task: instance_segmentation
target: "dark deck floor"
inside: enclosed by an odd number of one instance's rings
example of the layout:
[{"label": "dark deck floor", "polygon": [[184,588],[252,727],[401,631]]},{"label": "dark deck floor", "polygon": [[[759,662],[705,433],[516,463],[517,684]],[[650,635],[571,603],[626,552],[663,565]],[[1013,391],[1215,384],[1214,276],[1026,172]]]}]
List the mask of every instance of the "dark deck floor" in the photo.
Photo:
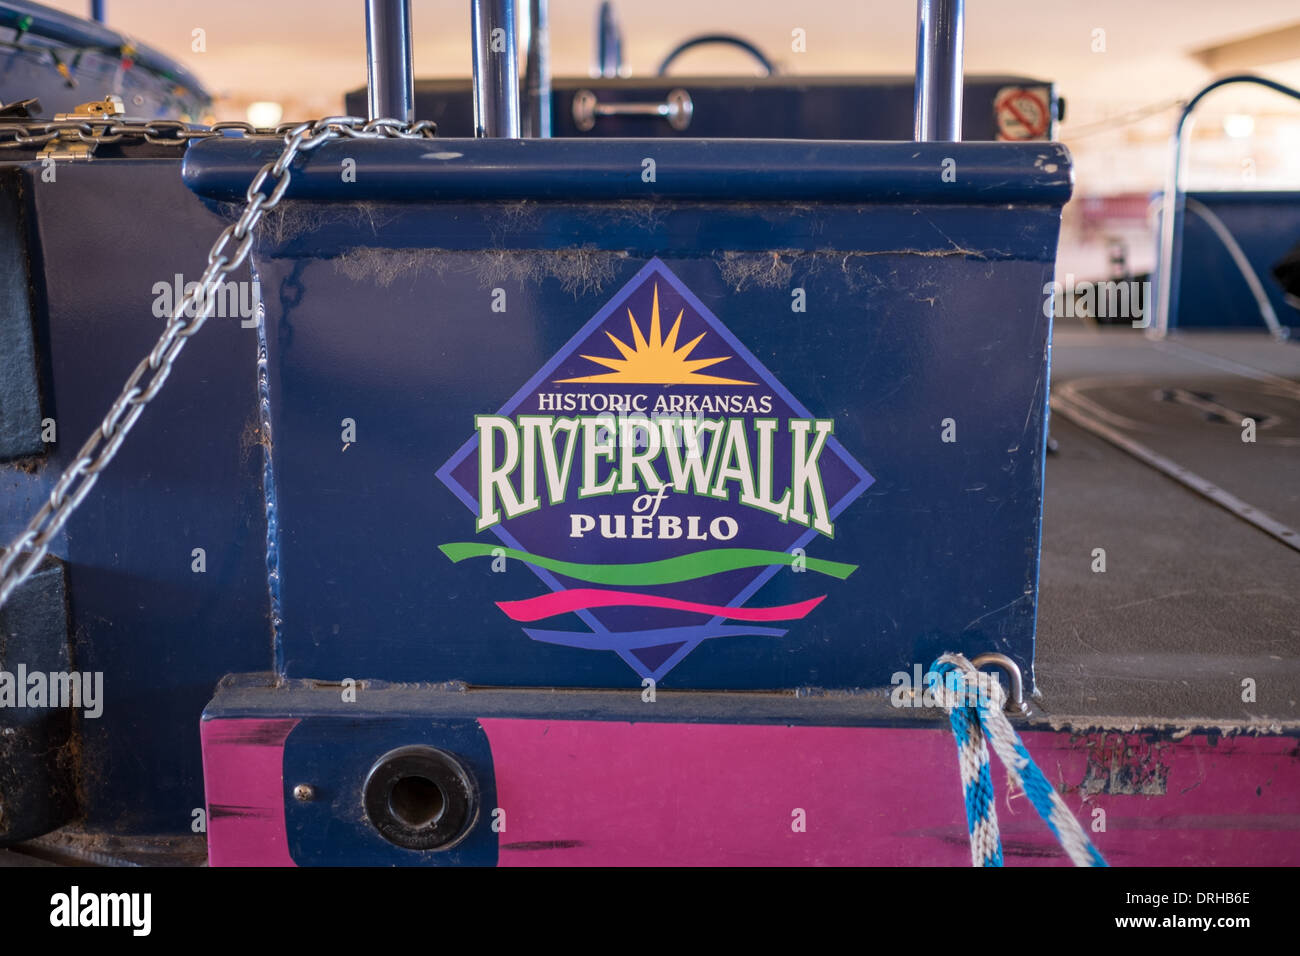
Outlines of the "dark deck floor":
[{"label": "dark deck floor", "polygon": [[[1042,709],[1053,724],[1076,727],[1222,727],[1300,728],[1300,551],[1068,419],[1058,406],[1050,427],[1060,451],[1048,459],[1036,671]],[[1284,526],[1300,529],[1300,344],[1277,343],[1260,333],[1187,334],[1155,343],[1130,330],[1091,332],[1057,332],[1053,357],[1053,394],[1080,413],[1193,472]],[[1257,442],[1242,442],[1241,415],[1257,418]],[[1256,681],[1256,702],[1242,702],[1244,678]],[[1092,571],[1095,548],[1105,548],[1106,573]]]}]

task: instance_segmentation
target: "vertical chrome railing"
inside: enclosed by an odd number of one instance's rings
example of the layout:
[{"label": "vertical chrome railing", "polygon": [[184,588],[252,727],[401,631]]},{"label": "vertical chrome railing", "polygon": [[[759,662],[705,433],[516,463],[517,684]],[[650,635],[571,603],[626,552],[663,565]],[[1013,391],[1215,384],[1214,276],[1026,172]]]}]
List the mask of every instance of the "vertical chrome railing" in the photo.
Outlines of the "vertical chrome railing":
[{"label": "vertical chrome railing", "polygon": [[549,138],[552,134],[552,94],[549,52],[548,0],[527,0],[524,8],[526,12],[523,43],[525,52],[523,134],[529,137]]},{"label": "vertical chrome railing", "polygon": [[410,122],[414,120],[414,94],[410,0],[366,0],[366,30],[368,81],[368,118],[392,118]]},{"label": "vertical chrome railing", "polygon": [[615,78],[619,76],[622,68],[622,35],[614,13],[612,4],[607,0],[603,1],[597,13],[596,61],[593,71],[594,75],[601,78]]},{"label": "vertical chrome railing", "polygon": [[914,137],[916,141],[960,141],[963,91],[964,0],[917,0],[917,41],[915,83],[915,122]]},{"label": "vertical chrome railing", "polygon": [[472,34],[473,104],[475,137],[506,138],[519,138],[521,133],[519,99],[519,80],[514,0],[472,0]]},{"label": "vertical chrome railing", "polygon": [[1272,80],[1248,74],[1242,74],[1222,78],[1207,85],[1188,101],[1180,113],[1172,136],[1170,164],[1167,173],[1161,208],[1160,238],[1158,252],[1155,319],[1146,334],[1156,338],[1163,338],[1169,333],[1171,316],[1176,316],[1179,274],[1181,266],[1181,239],[1185,206],[1181,183],[1185,169],[1187,141],[1190,133],[1189,118],[1205,96],[1222,86],[1239,83],[1257,84],[1300,100],[1300,91]]}]

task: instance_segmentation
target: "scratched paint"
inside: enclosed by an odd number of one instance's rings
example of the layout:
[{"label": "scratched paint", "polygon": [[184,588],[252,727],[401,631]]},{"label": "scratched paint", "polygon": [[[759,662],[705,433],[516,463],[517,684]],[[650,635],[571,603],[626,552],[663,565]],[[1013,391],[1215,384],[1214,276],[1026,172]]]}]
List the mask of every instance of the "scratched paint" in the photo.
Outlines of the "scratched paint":
[{"label": "scratched paint", "polygon": [[1166,793],[1172,744],[1147,735],[1103,734],[1086,735],[1076,739],[1086,752],[1088,759],[1084,777],[1077,790],[1086,798],[1099,793],[1157,795]]}]

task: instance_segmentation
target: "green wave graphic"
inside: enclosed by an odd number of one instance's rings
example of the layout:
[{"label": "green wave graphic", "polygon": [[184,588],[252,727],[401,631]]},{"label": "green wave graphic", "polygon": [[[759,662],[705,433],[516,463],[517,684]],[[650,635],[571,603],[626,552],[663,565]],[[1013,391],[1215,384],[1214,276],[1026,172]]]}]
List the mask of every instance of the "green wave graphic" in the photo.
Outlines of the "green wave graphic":
[{"label": "green wave graphic", "polygon": [[[676,583],[734,570],[775,565],[794,565],[795,555],[780,551],[742,548],[712,549],[652,562],[610,565],[576,563],[549,558],[502,546],[470,542],[455,542],[438,546],[454,564],[471,557],[491,557],[499,549],[507,557],[534,565],[564,576],[591,583],[621,586],[647,586]],[[856,565],[803,556],[802,563],[809,570],[844,580],[857,569]]]}]

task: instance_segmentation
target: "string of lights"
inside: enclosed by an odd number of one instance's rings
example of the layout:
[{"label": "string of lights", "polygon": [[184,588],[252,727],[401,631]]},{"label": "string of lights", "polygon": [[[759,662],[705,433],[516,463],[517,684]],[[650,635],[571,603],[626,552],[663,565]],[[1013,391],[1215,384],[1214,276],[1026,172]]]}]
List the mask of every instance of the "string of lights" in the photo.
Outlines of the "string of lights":
[{"label": "string of lights", "polygon": [[126,76],[134,71],[144,74],[155,81],[164,104],[187,116],[199,117],[211,107],[211,100],[206,94],[193,89],[172,71],[155,65],[140,58],[138,48],[129,40],[116,44],[65,45],[32,31],[33,17],[21,14],[8,23],[0,23],[14,30],[14,35],[8,39],[0,39],[0,52],[12,56],[32,56],[46,63],[62,78],[66,87],[74,89],[80,86],[79,73],[94,60],[105,63],[117,63],[112,85],[119,88]]}]

